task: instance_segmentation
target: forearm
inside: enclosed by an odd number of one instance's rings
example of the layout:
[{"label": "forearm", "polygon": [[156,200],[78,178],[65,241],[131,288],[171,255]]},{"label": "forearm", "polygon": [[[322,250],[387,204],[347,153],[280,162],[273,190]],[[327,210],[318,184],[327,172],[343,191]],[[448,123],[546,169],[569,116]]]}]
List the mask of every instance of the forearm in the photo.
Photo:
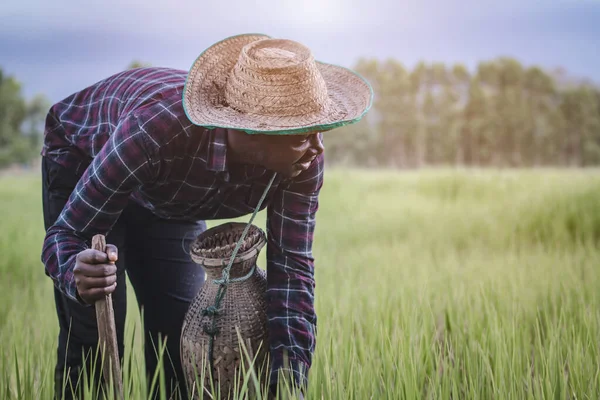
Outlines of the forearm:
[{"label": "forearm", "polygon": [[75,265],[77,253],[87,249],[87,245],[83,239],[79,238],[66,228],[57,223],[48,230],[43,244],[42,255],[42,262],[44,263],[46,273],[53,281],[55,285],[59,290],[72,299],[79,302],[73,272]]},{"label": "forearm", "polygon": [[145,146],[144,137],[137,128],[134,116],[121,121],[116,130],[77,182],[65,205],[53,225],[48,228],[42,250],[42,259],[47,273],[53,280],[58,289],[74,300],[78,300],[76,287],[73,276],[77,255],[88,248],[93,235],[97,233],[108,234],[128,203],[131,191],[153,177],[149,160],[150,152]]},{"label": "forearm", "polygon": [[297,384],[306,388],[308,372],[312,364],[312,359],[316,344],[317,319],[314,302],[315,284],[314,273],[315,263],[312,251],[318,204],[318,196],[323,182],[322,165],[322,158],[318,158],[308,171],[288,187],[280,191],[274,199],[268,213],[267,279],[268,283],[267,294],[271,359],[272,363],[271,382],[277,383],[280,371]]},{"label": "forearm", "polygon": [[316,317],[314,303],[314,289],[313,266],[311,259],[296,259],[278,254],[271,250],[268,254],[268,285],[267,294],[268,314],[272,368],[271,381],[277,380],[279,371],[285,374],[292,374],[295,383],[304,387],[307,383],[306,377],[312,362],[312,355],[315,349]]}]

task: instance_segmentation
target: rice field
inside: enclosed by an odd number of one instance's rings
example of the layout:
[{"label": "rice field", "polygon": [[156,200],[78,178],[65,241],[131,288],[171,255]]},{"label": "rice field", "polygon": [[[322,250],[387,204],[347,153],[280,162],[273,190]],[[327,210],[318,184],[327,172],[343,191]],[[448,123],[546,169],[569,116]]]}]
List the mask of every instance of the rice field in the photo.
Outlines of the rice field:
[{"label": "rice field", "polygon": [[[597,170],[428,170],[405,172],[332,169],[327,172],[318,215],[315,242],[318,339],[306,399],[600,399],[600,175]],[[0,399],[52,399],[56,327],[51,282],[44,274],[39,255],[44,236],[38,175],[0,177]],[[146,399],[140,317],[131,295],[127,325],[124,382],[128,399]],[[262,212],[255,224],[265,226]]]}]

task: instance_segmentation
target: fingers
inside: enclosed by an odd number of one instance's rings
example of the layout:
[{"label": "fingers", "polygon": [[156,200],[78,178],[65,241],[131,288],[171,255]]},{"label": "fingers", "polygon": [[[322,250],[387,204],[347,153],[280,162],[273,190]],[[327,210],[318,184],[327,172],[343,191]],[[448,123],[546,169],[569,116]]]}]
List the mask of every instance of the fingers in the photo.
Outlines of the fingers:
[{"label": "fingers", "polygon": [[117,268],[115,264],[118,258],[118,250],[116,246],[112,245],[107,245],[104,252],[92,249],[87,249],[81,252],[77,255],[74,270],[75,283],[80,297],[88,304],[92,304],[105,296],[114,292],[117,285]]},{"label": "fingers", "polygon": [[106,252],[108,256],[108,259],[112,262],[116,262],[118,259],[118,249],[115,245],[109,244],[106,247]]},{"label": "fingers", "polygon": [[77,290],[81,298],[90,304],[102,298],[102,297],[115,291],[117,284],[117,279],[116,274],[110,276],[99,278],[94,278],[83,276],[75,276]]},{"label": "fingers", "polygon": [[112,294],[115,290],[117,285],[116,282],[110,286],[106,287],[95,288],[87,289],[80,289],[78,286],[77,290],[81,298],[88,304],[92,304],[101,299],[108,294]]},{"label": "fingers", "polygon": [[98,264],[110,262],[116,262],[118,259],[118,250],[116,246],[112,245],[106,245],[106,252],[101,251],[93,249],[87,249],[79,253],[77,257],[78,262],[81,262],[87,264]]},{"label": "fingers", "polygon": [[81,290],[87,290],[101,288],[108,288],[116,284],[117,278],[117,274],[112,275],[103,277],[97,277],[79,276],[75,278],[77,287]]},{"label": "fingers", "polygon": [[106,263],[109,261],[106,253],[97,250],[91,249],[87,249],[77,254],[77,262],[88,264],[99,264]]},{"label": "fingers", "polygon": [[78,262],[74,269],[75,276],[80,275],[88,277],[105,277],[116,274],[117,270],[116,265],[111,263],[99,264],[87,264],[83,262]]},{"label": "fingers", "polygon": [[[88,254],[84,254],[81,258],[77,260],[74,270],[74,276],[76,287],[80,297],[88,304],[92,304],[101,299],[105,296],[114,292],[117,285],[117,268],[114,263],[88,264],[81,261],[81,259],[88,260],[102,260],[97,254],[92,253]],[[106,254],[103,259],[106,260]]]}]

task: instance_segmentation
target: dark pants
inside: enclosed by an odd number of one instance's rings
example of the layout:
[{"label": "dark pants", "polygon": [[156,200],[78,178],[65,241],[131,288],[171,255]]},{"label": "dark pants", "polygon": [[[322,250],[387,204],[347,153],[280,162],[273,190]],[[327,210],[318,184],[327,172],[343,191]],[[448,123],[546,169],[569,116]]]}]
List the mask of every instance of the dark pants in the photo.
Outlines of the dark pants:
[{"label": "dark pants", "polygon": [[[124,330],[126,315],[126,271],[132,285],[143,317],[145,336],[145,356],[147,379],[150,384],[158,363],[159,338],[167,340],[166,351],[163,356],[167,387],[185,391],[185,384],[180,363],[180,333],[184,317],[190,303],[204,282],[204,271],[193,262],[187,253],[192,239],[207,228],[203,220],[195,223],[159,219],[146,209],[130,203],[124,211],[113,229],[106,237],[107,243],[116,245],[118,249],[117,274],[117,290],[112,294],[119,352],[122,361],[124,353]],[[63,384],[67,384],[64,397],[70,398],[70,391],[84,382],[79,377],[84,367],[84,357],[96,354],[98,337],[95,308],[82,306],[66,297],[55,288],[54,295],[59,327],[55,384],[57,395],[62,398]],[[42,164],[42,187],[45,230],[55,223],[78,179],[73,173],[44,158]],[[85,361],[88,372],[93,364]],[[96,371],[100,372],[100,366],[95,366]]]}]

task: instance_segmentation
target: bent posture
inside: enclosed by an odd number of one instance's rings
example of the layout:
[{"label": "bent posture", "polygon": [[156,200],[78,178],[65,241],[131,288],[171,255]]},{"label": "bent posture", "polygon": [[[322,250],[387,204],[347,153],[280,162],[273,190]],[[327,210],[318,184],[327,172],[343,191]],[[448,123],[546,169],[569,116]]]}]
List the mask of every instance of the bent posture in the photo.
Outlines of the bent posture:
[{"label": "bent posture", "polygon": [[[314,304],[314,261],[312,249],[319,194],[323,184],[324,163],[323,132],[360,120],[371,104],[372,89],[361,77],[346,69],[314,61],[309,50],[296,42],[272,39],[262,35],[240,35],[220,41],[202,53],[189,71],[160,68],[138,68],[113,75],[74,94],[53,106],[48,113],[42,155],[44,223],[47,230],[41,258],[55,286],[55,299],[59,328],[55,382],[57,395],[69,398],[84,366],[84,357],[93,354],[98,338],[93,302],[112,292],[120,357],[124,351],[123,337],[126,313],[126,272],[133,288],[144,318],[146,370],[150,377],[156,372],[159,341],[166,339],[165,373],[171,389],[185,391],[179,356],[179,338],[185,311],[205,280],[202,269],[193,263],[187,252],[191,240],[206,228],[206,221],[251,215],[274,173],[276,177],[261,208],[266,209],[269,346],[272,364],[271,381],[273,388],[282,372],[305,388],[315,346],[316,318]],[[99,233],[107,236],[107,253],[90,249],[91,236]]]}]

